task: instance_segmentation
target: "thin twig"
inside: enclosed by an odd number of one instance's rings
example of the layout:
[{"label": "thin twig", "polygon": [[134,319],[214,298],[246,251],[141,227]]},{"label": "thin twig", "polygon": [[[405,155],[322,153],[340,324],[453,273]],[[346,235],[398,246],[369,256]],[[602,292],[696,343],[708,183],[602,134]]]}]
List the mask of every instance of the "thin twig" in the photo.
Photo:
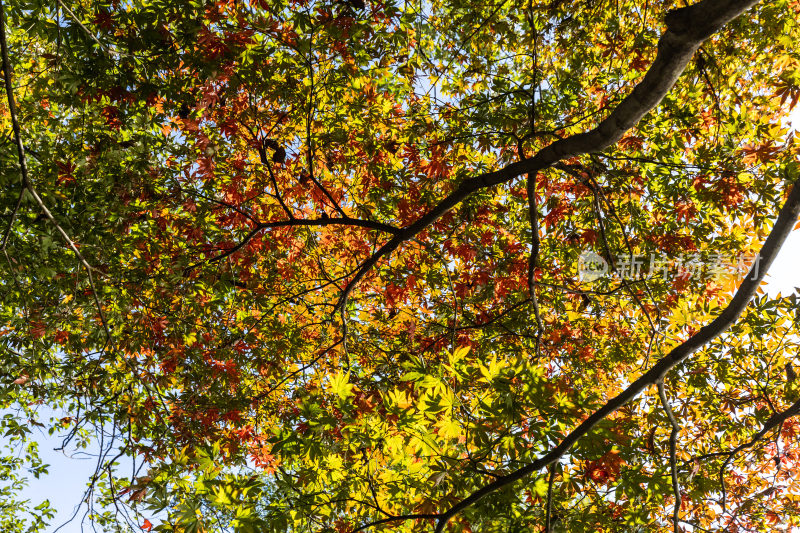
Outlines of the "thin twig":
[{"label": "thin twig", "polygon": [[764,424],[761,430],[752,437],[751,440],[738,446],[729,452],[721,452],[717,454],[709,454],[705,457],[716,455],[728,455],[720,469],[719,476],[721,485],[722,499],[721,505],[723,513],[726,512],[726,488],[724,478],[724,474],[725,470],[736,454],[752,446],[759,441],[772,429],[783,424],[786,419],[800,414],[800,399],[788,408],[781,412],[773,414]]},{"label": "thin twig", "polygon": [[0,243],[0,250],[5,251],[7,245],[8,239],[11,233],[12,228],[18,214],[26,189],[23,183],[22,189],[21,187],[14,209],[11,214],[9,222],[7,227],[3,235],[2,240]]},{"label": "thin twig", "polygon": [[76,24],[96,43],[100,46],[101,49],[110,55],[115,55],[119,57],[134,57],[133,55],[118,51],[119,50],[113,50],[108,46],[101,42],[91,31],[91,30],[84,25],[76,14],[60,0],[57,0],[58,5],[65,10]]},{"label": "thin twig", "polygon": [[39,195],[29,178],[25,149],[22,140],[20,127],[17,115],[16,103],[14,98],[11,68],[8,53],[8,48],[5,30],[5,8],[0,0],[0,44],[2,55],[2,62],[7,99],[17,150],[19,163],[23,186],[29,193],[44,214],[79,260],[86,270],[90,286],[103,328],[109,343],[113,344],[111,333],[102,308],[100,304],[92,272],[95,270],[86,260],[70,237],[56,220]]}]

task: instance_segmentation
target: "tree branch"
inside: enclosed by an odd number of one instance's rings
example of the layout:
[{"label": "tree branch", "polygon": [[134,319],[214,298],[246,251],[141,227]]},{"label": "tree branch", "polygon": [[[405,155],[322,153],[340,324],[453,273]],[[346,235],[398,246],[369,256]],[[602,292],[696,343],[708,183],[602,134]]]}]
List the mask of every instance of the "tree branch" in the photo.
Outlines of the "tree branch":
[{"label": "tree branch", "polygon": [[661,403],[670,423],[671,427],[669,442],[669,458],[671,477],[675,502],[673,512],[673,529],[674,533],[679,533],[679,528],[680,518],[679,513],[682,500],[677,472],[676,445],[677,441],[677,435],[680,427],[669,404],[664,387],[663,379],[657,383],[658,391]]},{"label": "tree branch", "polygon": [[289,220],[271,222],[257,223],[240,242],[216,256],[210,259],[200,261],[185,268],[187,272],[206,262],[210,263],[217,262],[233,254],[241,249],[249,243],[257,234],[266,229],[272,229],[284,227],[320,227],[336,225],[359,227],[396,234],[402,231],[393,226],[379,222],[361,219],[356,219],[348,217],[341,217],[337,218],[303,219],[293,218]]},{"label": "tree branch", "polygon": [[440,516],[436,514],[421,514],[413,514],[393,516],[364,524],[352,530],[351,533],[355,533],[369,529],[379,525],[396,522],[410,520],[435,519]]},{"label": "tree branch", "polygon": [[696,4],[668,12],[665,18],[667,29],[660,38],[656,58],[643,78],[609,115],[592,130],[555,141],[532,156],[506,166],[498,170],[464,180],[447,196],[425,214],[396,234],[365,261],[342,291],[337,307],[344,306],[352,290],[380,260],[425,229],[476,191],[508,182],[521,175],[535,173],[551,166],[559,161],[584,154],[600,152],[615,143],[661,101],[674,84],[704,40],[749,8],[756,4],[759,0],[702,0]]},{"label": "tree branch", "polygon": [[553,488],[555,477],[555,469],[556,465],[554,463],[550,468],[548,483],[547,495],[545,511],[546,512],[545,521],[545,533],[551,533],[552,504],[552,496]]},{"label": "tree branch", "polygon": [[538,207],[536,203],[537,173],[529,173],[527,176],[527,188],[529,215],[529,220],[531,236],[531,249],[529,257],[527,278],[528,284],[529,296],[532,303],[537,330],[536,334],[535,355],[539,357],[541,349],[541,341],[544,329],[537,297],[535,276],[540,249],[540,242],[538,216]]},{"label": "tree branch", "polygon": [[800,183],[795,182],[773,228],[760,251],[760,259],[744,280],[728,305],[716,318],[702,328],[694,335],[670,351],[623,391],[589,416],[562,440],[560,444],[538,459],[523,467],[478,489],[443,513],[437,524],[436,533],[440,533],[451,518],[487,495],[531,474],[558,460],[580,439],[591,431],[598,423],[637,396],[648,387],[659,382],[671,370],[699,349],[725,332],[741,315],[754,295],[769,268],[800,214]]},{"label": "tree branch", "polygon": [[721,506],[724,514],[726,510],[726,488],[724,480],[724,472],[728,465],[736,454],[743,450],[752,446],[763,438],[772,429],[783,424],[787,419],[800,414],[800,399],[785,410],[781,412],[773,414],[764,424],[761,430],[752,437],[751,440],[738,446],[729,452],[721,452],[717,454],[710,454],[705,457],[716,455],[726,455],[728,456],[723,463],[719,472],[722,494],[722,502]]}]

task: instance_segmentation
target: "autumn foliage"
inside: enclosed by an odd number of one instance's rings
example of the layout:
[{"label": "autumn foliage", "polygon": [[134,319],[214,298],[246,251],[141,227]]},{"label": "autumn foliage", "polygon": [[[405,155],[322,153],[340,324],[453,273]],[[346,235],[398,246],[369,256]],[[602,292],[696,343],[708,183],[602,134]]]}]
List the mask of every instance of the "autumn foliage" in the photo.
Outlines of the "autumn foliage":
[{"label": "autumn foliage", "polygon": [[[8,445],[30,447],[24,462],[0,462],[0,473],[16,480],[27,463],[40,470],[30,428],[43,424],[63,437],[66,448],[87,446],[97,459],[84,504],[99,529],[143,531],[773,531],[800,525],[800,408],[795,381],[800,326],[797,295],[752,295],[797,216],[800,145],[785,118],[800,98],[800,3],[793,1],[704,0],[690,7],[672,0],[447,2],[215,0],[49,1],[3,0],[6,98],[0,104],[0,248],[0,396]],[[12,531],[46,527],[47,509],[31,512],[0,485],[0,521]],[[608,270],[594,279],[579,268],[589,256]]]}]

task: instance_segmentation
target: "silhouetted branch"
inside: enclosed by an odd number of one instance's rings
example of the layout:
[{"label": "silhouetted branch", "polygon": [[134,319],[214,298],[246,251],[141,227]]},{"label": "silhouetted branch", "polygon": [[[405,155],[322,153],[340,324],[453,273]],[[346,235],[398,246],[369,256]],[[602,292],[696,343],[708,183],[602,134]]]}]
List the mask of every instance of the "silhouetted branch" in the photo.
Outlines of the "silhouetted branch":
[{"label": "silhouetted branch", "polygon": [[368,220],[338,217],[338,218],[302,219],[293,218],[289,220],[261,223],[257,223],[239,243],[217,255],[209,259],[201,261],[186,267],[186,271],[191,270],[202,264],[217,262],[237,252],[249,243],[257,234],[266,229],[272,229],[286,227],[321,227],[337,225],[366,228],[393,234],[397,234],[400,230],[396,227],[378,222]]},{"label": "silhouetted branch", "polygon": [[726,507],[726,488],[724,480],[724,472],[728,465],[738,453],[752,446],[761,440],[770,430],[781,425],[787,419],[800,414],[800,399],[782,412],[774,413],[764,424],[761,430],[752,437],[751,440],[738,446],[729,452],[719,452],[715,454],[710,454],[704,457],[709,457],[715,455],[728,455],[720,469],[719,475],[722,493],[722,501],[721,505],[724,514]]},{"label": "silhouetted branch", "polygon": [[673,529],[674,533],[679,533],[679,524],[680,520],[679,513],[682,500],[677,472],[676,445],[678,432],[680,427],[669,404],[664,387],[663,380],[657,383],[658,391],[661,403],[670,423],[671,427],[669,442],[669,458],[671,477],[675,501],[673,512]]},{"label": "silhouetted branch", "polygon": [[344,306],[352,290],[381,259],[428,227],[446,213],[477,191],[505,183],[521,175],[535,173],[551,166],[556,162],[584,154],[599,152],[614,144],[662,100],[684,70],[694,53],[706,39],[747,9],[756,4],[758,0],[702,0],[696,4],[668,12],[665,18],[667,29],[659,39],[657,56],[644,77],[607,117],[591,130],[556,141],[542,149],[533,156],[508,165],[498,170],[464,180],[447,196],[425,214],[396,234],[364,262],[343,290],[337,306]]},{"label": "silhouetted branch", "polygon": [[555,476],[555,464],[551,465],[549,474],[547,494],[546,504],[545,529],[545,533],[551,533],[552,502],[552,495]]}]

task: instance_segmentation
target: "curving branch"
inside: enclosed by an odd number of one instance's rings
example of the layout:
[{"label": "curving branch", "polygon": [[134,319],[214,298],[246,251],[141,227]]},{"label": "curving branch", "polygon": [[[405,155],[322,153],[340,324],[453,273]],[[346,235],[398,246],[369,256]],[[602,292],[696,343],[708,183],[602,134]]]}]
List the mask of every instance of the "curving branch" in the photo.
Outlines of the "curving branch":
[{"label": "curving branch", "polygon": [[[670,351],[623,391],[594,412],[565,437],[557,446],[533,462],[510,473],[500,477],[478,489],[442,513],[422,515],[405,515],[388,518],[362,526],[353,531],[360,531],[370,526],[412,519],[437,519],[435,531],[441,533],[450,519],[486,496],[556,462],[580,439],[586,435],[599,423],[650,386],[659,384],[670,371],[698,350],[727,331],[745,310],[800,215],[800,179],[793,185],[772,230],[761,248],[758,261],[745,278],[726,308],[713,320],[702,328],[694,335]],[[766,433],[789,418],[800,414],[800,399],[786,410],[772,415],[765,423],[762,429],[749,441],[728,452],[706,455],[728,455],[725,467],[734,455],[758,442]]]},{"label": "curving branch", "polygon": [[673,529],[674,533],[679,533],[680,529],[679,525],[680,521],[680,510],[682,499],[678,477],[676,452],[677,436],[680,427],[669,404],[666,394],[663,380],[660,380],[657,384],[658,393],[664,410],[667,416],[671,426],[669,441],[669,459],[672,485],[675,501],[673,511]]},{"label": "curving branch", "polygon": [[536,289],[536,272],[540,249],[539,223],[538,220],[538,207],[536,203],[537,173],[529,173],[527,176],[527,189],[529,216],[530,231],[531,235],[531,250],[529,256],[527,277],[529,297],[532,303],[537,330],[536,334],[535,355],[540,356],[542,336],[544,332],[544,326],[541,316]]},{"label": "curving branch", "polygon": [[774,225],[759,254],[760,259],[744,280],[726,308],[713,320],[702,328],[694,335],[670,351],[623,391],[594,412],[563,439],[560,444],[535,461],[478,489],[443,513],[437,523],[436,532],[440,533],[451,518],[487,495],[548,466],[562,457],[576,442],[587,434],[600,422],[652,385],[656,384],[676,366],[688,358],[696,351],[728,330],[743,312],[752,298],[800,214],[800,179],[794,185]]},{"label": "curving branch", "polygon": [[558,140],[540,150],[534,155],[496,170],[464,180],[451,193],[418,219],[397,233],[364,262],[342,291],[337,307],[343,307],[353,289],[379,261],[432,224],[442,216],[477,191],[505,183],[521,175],[539,172],[562,160],[589,153],[600,152],[615,143],[661,101],[682,73],[694,54],[706,39],[749,8],[756,4],[759,0],[702,0],[696,4],[667,12],[665,19],[667,28],[659,40],[656,58],[643,78],[609,115],[592,130]]},{"label": "curving branch", "polygon": [[[86,269],[91,279],[91,273],[94,269],[85,259],[71,238],[56,220],[41,198],[30,180],[28,171],[26,153],[22,140],[20,124],[17,116],[16,101],[14,97],[11,66],[8,54],[8,48],[5,30],[5,8],[0,0],[0,42],[5,89],[16,147],[23,189],[28,191],[47,219],[51,222],[68,246]],[[16,215],[23,196],[21,194],[13,214]],[[3,236],[3,247],[5,247],[7,235]],[[10,227],[6,232],[10,232]]]}]

